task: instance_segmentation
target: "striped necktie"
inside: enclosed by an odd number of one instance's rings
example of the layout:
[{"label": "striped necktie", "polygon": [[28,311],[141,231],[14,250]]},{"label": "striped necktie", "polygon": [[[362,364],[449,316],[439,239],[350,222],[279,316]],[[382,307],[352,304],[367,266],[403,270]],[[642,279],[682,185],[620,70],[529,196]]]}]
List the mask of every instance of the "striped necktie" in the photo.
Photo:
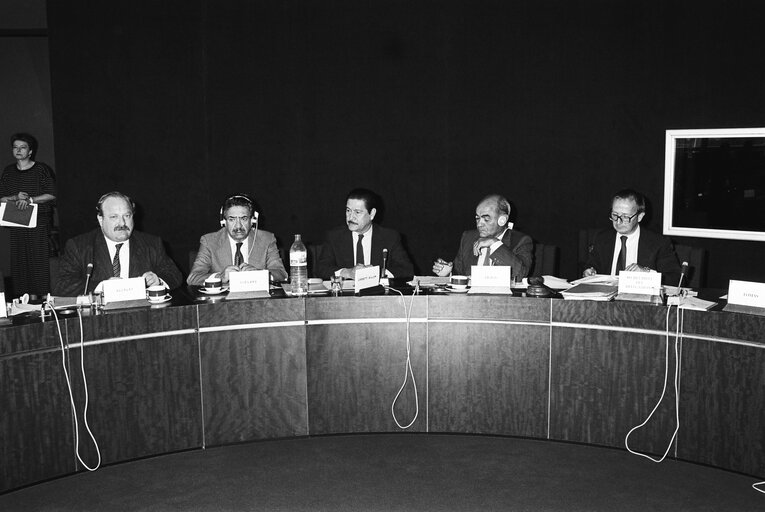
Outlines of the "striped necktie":
[{"label": "striped necktie", "polygon": [[241,247],[243,244],[242,242],[238,242],[237,244],[236,242],[236,251],[235,255],[234,262],[236,266],[240,266],[243,262],[243,255],[241,251]]},{"label": "striped necktie", "polygon": [[113,277],[120,277],[121,271],[121,266],[120,262],[119,253],[123,243],[119,243],[115,245],[116,251],[113,260]]}]

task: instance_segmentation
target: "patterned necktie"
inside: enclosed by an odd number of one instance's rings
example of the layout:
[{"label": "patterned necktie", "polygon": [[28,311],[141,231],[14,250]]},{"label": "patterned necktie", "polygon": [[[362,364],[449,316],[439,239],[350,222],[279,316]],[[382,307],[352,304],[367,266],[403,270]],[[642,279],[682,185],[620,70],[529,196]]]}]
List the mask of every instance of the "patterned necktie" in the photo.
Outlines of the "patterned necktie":
[{"label": "patterned necktie", "polygon": [[491,266],[490,252],[490,248],[486,247],[485,247],[480,250],[485,252],[484,258],[481,264],[483,266]]},{"label": "patterned necktie", "polygon": [[238,242],[237,244],[236,242],[236,250],[234,262],[236,266],[240,266],[243,262],[243,255],[241,251],[242,242]]},{"label": "patterned necktie", "polygon": [[120,277],[121,271],[121,266],[120,262],[119,253],[123,243],[119,243],[115,245],[116,251],[113,260],[113,277]]},{"label": "patterned necktie", "polygon": [[364,256],[364,252],[362,242],[364,235],[359,233],[356,248],[356,265],[364,265],[365,261]]},{"label": "patterned necktie", "polygon": [[621,249],[618,258],[617,266],[616,271],[617,274],[626,268],[627,247],[626,246],[627,236],[621,235]]}]

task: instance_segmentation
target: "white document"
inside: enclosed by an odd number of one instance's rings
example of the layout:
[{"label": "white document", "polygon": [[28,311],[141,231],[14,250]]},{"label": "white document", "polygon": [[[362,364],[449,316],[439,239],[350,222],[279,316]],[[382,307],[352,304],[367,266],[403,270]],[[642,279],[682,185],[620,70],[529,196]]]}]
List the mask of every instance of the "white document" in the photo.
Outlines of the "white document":
[{"label": "white document", "polygon": [[765,308],[765,283],[751,282],[747,281],[729,280],[728,304],[733,304],[761,308]]},{"label": "white document", "polygon": [[227,300],[257,298],[266,298],[270,297],[270,282],[268,270],[256,270],[254,271],[231,272],[229,275],[229,293],[226,298]]},{"label": "white document", "polygon": [[619,275],[618,290],[618,294],[631,294],[654,295],[660,295],[661,289],[661,273],[655,272],[645,272],[621,271]]},{"label": "white document", "polygon": [[358,293],[360,290],[370,288],[379,285],[380,266],[371,266],[358,269],[355,273],[354,286],[355,293]]},{"label": "white document", "polygon": [[512,294],[511,281],[511,266],[471,266],[471,287],[467,294],[479,294],[483,293],[496,294]]},{"label": "white document", "polygon": [[0,292],[0,318],[7,318],[7,307],[5,299],[5,295],[4,292]]},{"label": "white document", "polygon": [[230,293],[260,291],[264,291],[268,292],[270,287],[268,270],[257,270],[253,271],[231,272],[229,275],[229,285]]},{"label": "white document", "polygon": [[125,279],[110,279],[102,281],[103,303],[104,304],[134,300],[146,300],[146,296],[145,281],[143,277]]}]

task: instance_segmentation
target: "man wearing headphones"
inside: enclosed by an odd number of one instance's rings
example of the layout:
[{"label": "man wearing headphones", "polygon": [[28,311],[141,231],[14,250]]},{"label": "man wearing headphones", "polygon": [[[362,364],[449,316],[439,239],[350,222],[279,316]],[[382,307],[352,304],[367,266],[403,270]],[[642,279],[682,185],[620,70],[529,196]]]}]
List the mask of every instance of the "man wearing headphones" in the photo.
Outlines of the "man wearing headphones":
[{"label": "man wearing headphones", "polygon": [[510,207],[509,203],[504,197],[497,195],[488,195],[477,205],[475,219],[477,230],[465,231],[462,235],[459,249],[453,263],[447,262],[440,258],[434,262],[432,271],[439,276],[448,276],[452,271],[457,275],[470,275],[472,265],[511,266],[513,276],[526,277],[531,267],[533,258],[533,242],[529,236],[512,229],[512,225],[509,221]]},{"label": "man wearing headphones", "polygon": [[53,286],[53,294],[64,296],[74,296],[85,293],[85,283],[89,283],[87,293],[92,291],[103,281],[109,279],[143,277],[147,286],[165,284],[170,290],[182,285],[182,276],[176,265],[167,255],[160,238],[134,230],[134,217],[135,205],[127,195],[115,191],[102,195],[97,204],[97,218],[100,228],[68,240],[60,260],[59,275]]},{"label": "man wearing headphones", "polygon": [[287,279],[287,273],[278,252],[275,236],[268,231],[258,230],[257,224],[258,214],[253,201],[247,195],[232,195],[225,200],[220,210],[220,219],[221,229],[215,232],[206,234],[201,237],[199,250],[187,280],[188,285],[203,285],[205,280],[213,274],[218,274],[223,284],[228,283],[231,272],[269,269],[272,280],[283,281]]}]

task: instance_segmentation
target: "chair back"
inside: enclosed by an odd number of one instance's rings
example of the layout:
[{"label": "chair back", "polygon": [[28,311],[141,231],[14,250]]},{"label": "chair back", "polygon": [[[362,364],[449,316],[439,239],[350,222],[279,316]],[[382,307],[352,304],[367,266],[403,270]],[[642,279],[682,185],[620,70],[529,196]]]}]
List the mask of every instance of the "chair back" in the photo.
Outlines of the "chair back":
[{"label": "chair back", "polygon": [[556,245],[551,245],[536,243],[534,250],[534,260],[531,271],[528,275],[535,276],[549,275],[558,276],[559,258],[559,249]]},{"label": "chair back", "polygon": [[688,262],[689,267],[688,272],[682,284],[695,289],[702,288],[706,285],[706,278],[707,256],[706,250],[701,248],[680,244],[675,244],[674,248],[680,263],[684,262]]}]

